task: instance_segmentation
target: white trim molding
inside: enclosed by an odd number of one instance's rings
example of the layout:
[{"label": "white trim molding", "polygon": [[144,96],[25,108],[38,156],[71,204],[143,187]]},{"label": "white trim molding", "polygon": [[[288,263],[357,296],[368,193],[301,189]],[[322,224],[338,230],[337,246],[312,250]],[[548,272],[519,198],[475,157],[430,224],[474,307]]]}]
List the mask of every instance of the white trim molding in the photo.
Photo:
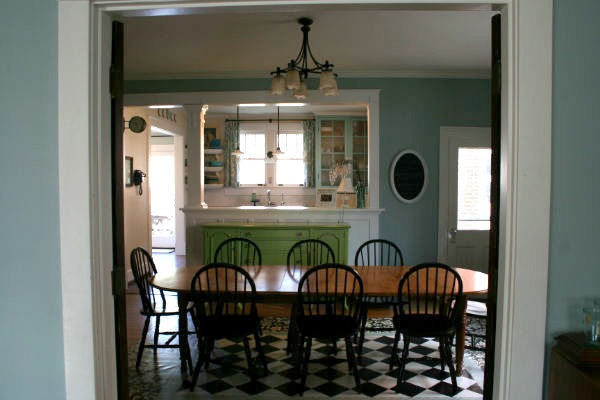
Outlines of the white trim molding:
[{"label": "white trim molding", "polygon": [[[232,1],[136,0],[59,0],[59,155],[69,156],[69,163],[59,163],[61,246],[61,265],[66,399],[116,399],[114,324],[112,297],[110,290],[110,272],[112,263],[110,201],[110,132],[106,110],[108,94],[106,53],[110,46],[110,19],[123,11],[186,7],[201,7],[220,10],[224,7],[243,7],[260,11],[273,6],[293,5],[307,10],[314,5],[376,6],[366,0]],[[502,163],[500,229],[500,272],[498,284],[498,312],[494,388],[493,399],[542,399],[545,344],[545,328],[549,235],[552,57],[552,0],[501,0],[493,2],[503,15],[502,120]],[[385,4],[436,6],[446,7],[466,1],[387,0]],[[483,1],[467,1],[475,6],[490,4]],[[91,54],[90,60],[70,54]],[[380,143],[372,143],[377,150]]]}]

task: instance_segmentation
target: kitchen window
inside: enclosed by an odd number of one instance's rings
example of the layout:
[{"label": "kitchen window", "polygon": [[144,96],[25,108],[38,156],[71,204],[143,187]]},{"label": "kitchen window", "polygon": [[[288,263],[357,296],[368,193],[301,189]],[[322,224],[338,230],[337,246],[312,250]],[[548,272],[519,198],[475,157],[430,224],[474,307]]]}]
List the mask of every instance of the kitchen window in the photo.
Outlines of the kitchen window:
[{"label": "kitchen window", "polygon": [[304,172],[305,168],[302,121],[279,121],[279,146],[283,154],[273,155],[278,145],[277,122],[248,121],[240,123],[240,149],[244,154],[240,156],[238,177],[240,186],[303,186],[305,181]]}]

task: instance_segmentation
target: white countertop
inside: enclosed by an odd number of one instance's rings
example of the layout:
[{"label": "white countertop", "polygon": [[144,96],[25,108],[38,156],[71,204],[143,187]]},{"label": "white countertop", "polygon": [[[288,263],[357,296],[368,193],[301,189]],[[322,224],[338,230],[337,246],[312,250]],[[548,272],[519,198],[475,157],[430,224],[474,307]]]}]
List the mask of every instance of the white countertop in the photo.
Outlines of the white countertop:
[{"label": "white countertop", "polygon": [[326,212],[330,213],[335,212],[376,212],[380,213],[386,210],[380,209],[364,208],[360,209],[356,208],[331,208],[315,207],[295,206],[291,205],[281,206],[263,206],[259,205],[255,206],[250,205],[244,206],[232,206],[228,207],[216,206],[204,206],[199,204],[197,205],[186,206],[181,209],[184,212],[208,212],[212,211],[225,212],[223,211],[232,212],[239,212],[241,211],[246,212],[251,211],[262,212],[266,211],[269,212],[283,212],[287,211],[300,212]]}]

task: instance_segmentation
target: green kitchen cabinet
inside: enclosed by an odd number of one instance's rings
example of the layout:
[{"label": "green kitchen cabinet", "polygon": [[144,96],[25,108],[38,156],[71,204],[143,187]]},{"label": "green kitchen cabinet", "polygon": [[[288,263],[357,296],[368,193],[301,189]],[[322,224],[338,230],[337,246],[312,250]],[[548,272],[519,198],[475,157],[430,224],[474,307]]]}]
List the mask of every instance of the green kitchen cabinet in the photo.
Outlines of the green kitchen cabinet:
[{"label": "green kitchen cabinet", "polygon": [[219,244],[226,239],[233,237],[242,237],[247,238],[255,242],[261,251],[263,265],[285,265],[287,261],[287,254],[290,248],[298,241],[311,238],[320,239],[330,245],[334,251],[337,262],[347,264],[348,240],[348,231],[350,227],[348,224],[267,224],[211,223],[203,225],[204,237],[204,262],[211,262],[215,251]]}]

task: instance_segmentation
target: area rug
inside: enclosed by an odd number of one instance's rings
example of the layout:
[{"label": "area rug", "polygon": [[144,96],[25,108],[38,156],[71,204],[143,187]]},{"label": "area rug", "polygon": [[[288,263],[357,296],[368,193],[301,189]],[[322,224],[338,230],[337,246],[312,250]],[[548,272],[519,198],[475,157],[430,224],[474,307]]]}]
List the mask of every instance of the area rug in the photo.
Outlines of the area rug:
[{"label": "area rug", "polygon": [[[451,382],[448,370],[442,371],[439,364],[438,343],[432,340],[425,340],[411,345],[410,357],[416,360],[407,363],[407,382],[397,385],[397,368],[389,370],[389,360],[393,343],[393,332],[374,329],[385,329],[389,321],[382,319],[372,319],[369,323],[359,370],[362,385],[355,387],[353,377],[348,371],[343,340],[338,343],[338,352],[334,353],[330,344],[314,341],[311,356],[311,362],[303,398],[314,399],[334,398],[338,399],[374,397],[378,399],[401,399],[405,398],[428,399],[453,398],[482,399],[482,381],[478,376],[483,372],[469,354],[465,353],[465,367],[461,375],[457,378],[459,389],[457,394],[451,397]],[[267,357],[269,374],[253,383],[245,372],[246,362],[242,344],[236,341],[224,340],[218,342],[212,356],[218,362],[209,364],[208,372],[203,369],[193,392],[183,386],[180,372],[179,353],[177,349],[159,349],[155,355],[151,350],[145,350],[139,372],[135,370],[136,345],[129,351],[129,382],[131,399],[242,399],[251,397],[261,399],[278,399],[289,396],[297,396],[299,392],[299,379],[293,359],[286,354],[287,318],[264,318],[262,341]],[[195,361],[195,337],[191,336],[190,341]]]}]

